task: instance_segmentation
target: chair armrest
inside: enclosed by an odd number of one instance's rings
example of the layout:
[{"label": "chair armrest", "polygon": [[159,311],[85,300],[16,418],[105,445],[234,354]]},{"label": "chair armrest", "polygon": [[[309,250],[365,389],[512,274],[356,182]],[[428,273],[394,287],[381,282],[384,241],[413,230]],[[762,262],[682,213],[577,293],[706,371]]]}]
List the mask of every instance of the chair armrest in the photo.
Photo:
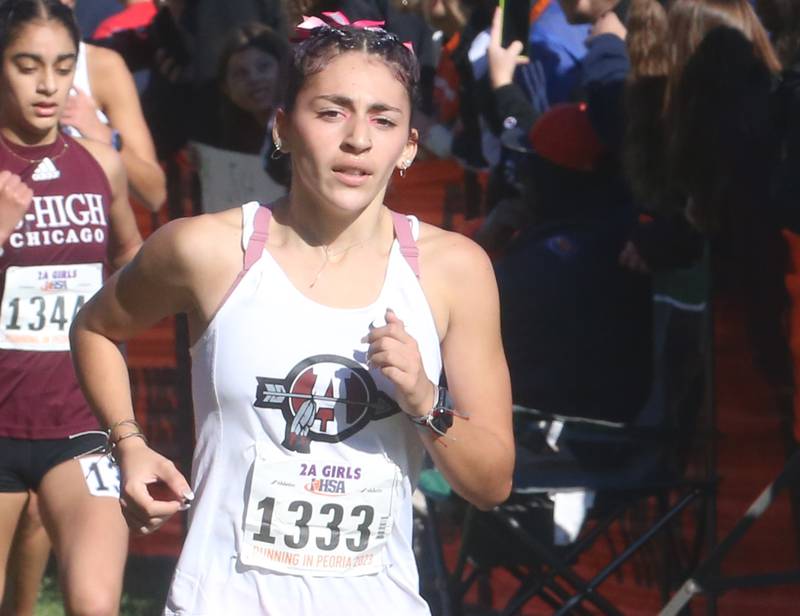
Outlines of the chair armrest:
[{"label": "chair armrest", "polygon": [[511,408],[516,421],[521,419],[536,422],[542,422],[542,427],[549,423],[560,422],[569,428],[565,436],[572,442],[596,442],[644,444],[648,442],[657,442],[661,443],[678,436],[675,432],[660,426],[638,426],[620,422],[615,422],[597,419],[563,415],[545,412],[534,408],[514,404]]}]

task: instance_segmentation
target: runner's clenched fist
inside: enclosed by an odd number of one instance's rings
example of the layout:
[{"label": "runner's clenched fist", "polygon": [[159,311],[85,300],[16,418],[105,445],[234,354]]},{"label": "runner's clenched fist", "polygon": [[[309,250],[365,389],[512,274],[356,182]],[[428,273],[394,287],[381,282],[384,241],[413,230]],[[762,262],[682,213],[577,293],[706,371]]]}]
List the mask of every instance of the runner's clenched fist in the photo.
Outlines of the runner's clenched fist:
[{"label": "runner's clenched fist", "polygon": [[423,416],[431,409],[434,401],[434,386],[425,374],[418,346],[416,340],[408,334],[403,323],[391,309],[387,309],[385,316],[386,325],[372,328],[364,340],[370,344],[367,355],[370,368],[378,368],[396,387],[397,400],[402,410],[413,417]]},{"label": "runner's clenched fist", "polygon": [[0,173],[0,245],[5,242],[26,211],[32,200],[33,196],[32,190],[21,180],[19,176],[3,169]]}]

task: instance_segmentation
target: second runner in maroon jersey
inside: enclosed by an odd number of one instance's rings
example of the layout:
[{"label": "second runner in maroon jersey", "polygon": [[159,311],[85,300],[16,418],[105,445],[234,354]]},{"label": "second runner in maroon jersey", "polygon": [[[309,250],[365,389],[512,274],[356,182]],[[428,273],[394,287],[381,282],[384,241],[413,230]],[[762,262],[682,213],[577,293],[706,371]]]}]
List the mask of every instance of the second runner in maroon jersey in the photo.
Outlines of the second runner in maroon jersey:
[{"label": "second runner in maroon jersey", "polygon": [[102,283],[109,242],[109,210],[112,194],[106,174],[94,157],[77,140],[59,134],[54,144],[30,147],[21,146],[0,137],[0,167],[18,175],[35,193],[29,208],[3,245],[0,262],[0,436],[28,439],[62,438],[98,426],[77,385],[69,353],[68,332],[73,316]]},{"label": "second runner in maroon jersey", "polygon": [[[119,503],[119,471],[108,457],[90,453],[106,443],[81,396],[71,362],[69,329],[79,311],[103,285],[104,274],[120,268],[136,254],[142,242],[128,201],[126,173],[121,157],[110,145],[90,140],[75,140],[62,135],[60,127],[74,75],[80,35],[71,10],[58,0],[6,0],[0,3],[0,296],[0,530],[0,595],[4,595],[8,562],[17,565],[19,574],[7,577],[15,585],[2,604],[18,614],[31,612],[18,602],[27,589],[36,587],[52,542],[59,569],[59,580],[67,614],[118,614],[128,537]],[[47,529],[37,522],[39,511]]]}]

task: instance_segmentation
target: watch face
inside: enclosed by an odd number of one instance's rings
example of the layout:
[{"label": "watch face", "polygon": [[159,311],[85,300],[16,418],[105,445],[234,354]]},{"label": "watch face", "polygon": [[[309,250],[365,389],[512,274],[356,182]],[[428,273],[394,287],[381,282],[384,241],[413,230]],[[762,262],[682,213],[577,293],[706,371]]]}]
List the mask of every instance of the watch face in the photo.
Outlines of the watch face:
[{"label": "watch face", "polygon": [[453,424],[453,413],[447,409],[437,408],[433,413],[432,423],[437,430],[443,433],[447,431]]},{"label": "watch face", "polygon": [[431,424],[439,433],[444,434],[453,424],[453,411],[454,405],[447,389],[443,387],[439,387],[437,397],[432,414]]}]

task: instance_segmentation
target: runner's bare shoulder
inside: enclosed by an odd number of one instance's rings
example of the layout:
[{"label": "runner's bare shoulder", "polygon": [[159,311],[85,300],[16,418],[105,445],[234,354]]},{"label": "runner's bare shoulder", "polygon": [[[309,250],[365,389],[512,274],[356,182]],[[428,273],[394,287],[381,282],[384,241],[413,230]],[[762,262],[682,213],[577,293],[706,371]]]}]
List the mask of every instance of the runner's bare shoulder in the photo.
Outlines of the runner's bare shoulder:
[{"label": "runner's bare shoulder", "polygon": [[232,271],[234,276],[242,264],[241,234],[242,230],[242,215],[238,208],[215,213],[177,219],[161,227],[148,238],[135,261],[140,274],[147,278],[160,280],[162,286],[182,288],[198,288],[221,277],[227,279]]},{"label": "runner's bare shoulder", "polygon": [[442,339],[446,336],[455,314],[469,315],[472,309],[488,301],[496,301],[496,285],[491,261],[485,251],[476,243],[462,234],[449,231],[421,222],[418,243],[420,253],[420,281],[432,310],[439,334]]},{"label": "runner's bare shoulder", "polygon": [[487,276],[493,280],[492,266],[489,258],[485,251],[475,242],[462,234],[444,230],[438,227],[421,222],[418,244],[420,251],[421,268],[432,277],[434,283],[439,283],[452,290],[462,293],[465,285],[487,283]]}]

